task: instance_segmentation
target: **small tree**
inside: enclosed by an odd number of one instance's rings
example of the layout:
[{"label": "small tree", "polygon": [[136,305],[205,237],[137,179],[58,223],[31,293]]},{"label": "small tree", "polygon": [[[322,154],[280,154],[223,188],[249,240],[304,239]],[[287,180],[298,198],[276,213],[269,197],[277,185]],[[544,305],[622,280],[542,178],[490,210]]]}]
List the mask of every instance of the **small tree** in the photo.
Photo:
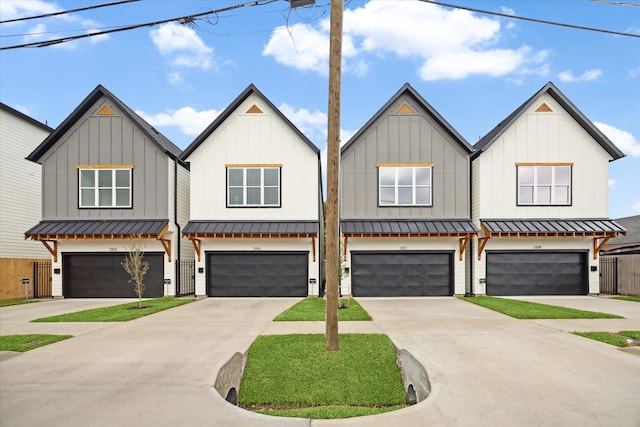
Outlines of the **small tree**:
[{"label": "small tree", "polygon": [[149,267],[149,263],[144,258],[142,247],[139,241],[136,241],[121,264],[125,270],[131,277],[128,282],[134,286],[134,290],[139,300],[138,308],[142,308],[142,298],[145,290],[144,279]]}]

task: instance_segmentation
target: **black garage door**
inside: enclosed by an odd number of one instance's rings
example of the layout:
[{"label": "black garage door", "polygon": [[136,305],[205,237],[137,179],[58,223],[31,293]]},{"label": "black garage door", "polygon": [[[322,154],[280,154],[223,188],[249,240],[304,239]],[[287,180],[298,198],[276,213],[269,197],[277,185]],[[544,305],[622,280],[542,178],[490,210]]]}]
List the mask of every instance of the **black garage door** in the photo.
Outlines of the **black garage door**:
[{"label": "black garage door", "polygon": [[[63,255],[63,293],[65,297],[88,298],[100,297],[109,298],[133,298],[137,297],[134,290],[133,284],[129,283],[130,275],[124,270],[121,263],[128,253],[118,252],[108,253],[80,253]],[[162,253],[145,253],[144,258],[150,265],[144,281],[145,285],[144,297],[161,297],[164,293],[164,258]]]},{"label": "black garage door", "polygon": [[487,294],[494,295],[514,296],[521,295],[585,295],[587,291],[587,271],[586,252],[545,252],[527,251],[525,252],[487,252],[486,256],[487,268],[486,276],[487,284]]},{"label": "black garage door", "polygon": [[424,252],[396,251],[394,252],[352,252],[351,257],[352,281],[352,294],[357,297],[374,296],[392,297],[397,296],[451,296],[453,291],[452,252]]},{"label": "black garage door", "polygon": [[221,297],[307,297],[308,263],[308,252],[264,252],[207,252],[207,295]]}]

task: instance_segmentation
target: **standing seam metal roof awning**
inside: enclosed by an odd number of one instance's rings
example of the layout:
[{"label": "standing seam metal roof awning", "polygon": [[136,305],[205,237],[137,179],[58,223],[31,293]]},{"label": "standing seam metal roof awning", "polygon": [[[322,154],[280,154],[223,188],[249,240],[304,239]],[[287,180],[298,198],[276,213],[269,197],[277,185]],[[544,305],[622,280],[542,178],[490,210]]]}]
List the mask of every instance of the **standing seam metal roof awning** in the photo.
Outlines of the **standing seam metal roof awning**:
[{"label": "standing seam metal roof awning", "polygon": [[140,239],[156,239],[160,241],[168,257],[168,261],[171,262],[171,240],[163,238],[168,228],[168,218],[159,220],[77,220],[43,221],[25,232],[25,239],[41,241],[53,257],[54,262],[57,262],[57,248],[58,240],[91,240]]},{"label": "standing seam metal roof awning", "polygon": [[198,263],[201,259],[201,239],[210,238],[311,238],[311,243],[313,260],[315,263],[316,257],[316,253],[315,242],[319,232],[319,223],[316,221],[237,221],[191,221],[183,228],[183,237],[190,239],[194,247]]},{"label": "standing seam metal roof awning", "polygon": [[344,238],[343,249],[343,257],[347,257],[348,238],[357,237],[408,237],[413,238],[417,237],[421,238],[428,237],[454,237],[459,239],[459,260],[462,260],[464,252],[472,236],[479,232],[471,220],[442,219],[444,220],[343,220],[340,224],[340,230]]},{"label": "standing seam metal roof awning", "polygon": [[475,226],[471,220],[344,220],[340,222],[342,235],[353,237],[456,237],[477,234],[479,231]]},{"label": "standing seam metal roof awning", "polygon": [[524,219],[499,219],[485,220],[481,219],[481,227],[484,232],[484,236],[479,238],[478,259],[481,259],[481,255],[490,238],[534,237],[538,238],[569,237],[593,237],[593,258],[597,259],[599,252],[609,239],[622,235],[626,235],[627,231],[613,220],[605,219],[538,219],[534,220]]}]

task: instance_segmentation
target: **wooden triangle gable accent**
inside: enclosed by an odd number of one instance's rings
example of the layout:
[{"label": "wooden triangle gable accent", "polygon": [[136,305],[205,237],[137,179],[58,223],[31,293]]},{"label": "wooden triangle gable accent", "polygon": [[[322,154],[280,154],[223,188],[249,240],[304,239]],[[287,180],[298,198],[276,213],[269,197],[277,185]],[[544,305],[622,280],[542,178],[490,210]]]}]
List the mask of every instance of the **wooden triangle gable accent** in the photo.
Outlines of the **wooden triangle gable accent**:
[{"label": "wooden triangle gable accent", "polygon": [[410,107],[406,104],[403,104],[397,111],[398,114],[408,114],[415,113],[415,111]]},{"label": "wooden triangle gable accent", "polygon": [[246,113],[250,114],[263,113],[263,112],[257,105],[253,104],[252,107],[247,110]]},{"label": "wooden triangle gable accent", "polygon": [[552,112],[552,110],[546,103],[542,103],[535,111],[536,112]]},{"label": "wooden triangle gable accent", "polygon": [[109,107],[105,105],[98,111],[97,115],[114,115],[114,113]]}]

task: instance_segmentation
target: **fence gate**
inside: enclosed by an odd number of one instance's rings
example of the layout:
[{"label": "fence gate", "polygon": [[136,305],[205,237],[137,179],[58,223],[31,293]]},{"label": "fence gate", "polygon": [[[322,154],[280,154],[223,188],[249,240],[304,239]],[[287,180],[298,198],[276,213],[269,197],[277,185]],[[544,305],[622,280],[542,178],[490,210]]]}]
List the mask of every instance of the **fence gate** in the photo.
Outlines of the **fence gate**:
[{"label": "fence gate", "polygon": [[195,295],[195,260],[181,260],[180,262],[179,279],[177,292],[177,296],[190,295]]},{"label": "fence gate", "polygon": [[600,266],[600,293],[612,295],[618,295],[618,261],[617,257],[611,257],[601,256],[599,264]]},{"label": "fence gate", "polygon": [[33,298],[52,298],[52,265],[50,261],[41,262],[37,261],[33,263],[33,278],[34,276],[33,285]]}]

